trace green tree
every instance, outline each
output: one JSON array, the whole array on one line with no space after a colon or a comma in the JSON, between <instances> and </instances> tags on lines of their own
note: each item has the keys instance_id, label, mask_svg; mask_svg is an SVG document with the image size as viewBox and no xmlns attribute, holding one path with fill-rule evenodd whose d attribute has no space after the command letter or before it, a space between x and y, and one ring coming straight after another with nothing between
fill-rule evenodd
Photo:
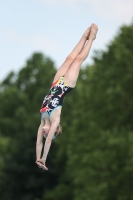
<instances>
[{"instance_id":1,"label":"green tree","mask_svg":"<svg viewBox=\"0 0 133 200\"><path fill-rule=\"evenodd\" d=\"M118 34L108 46L106 51L96 53L94 57L94 64L90 67L88 66L81 74L78 87L79 92L77 97L75 112L72 112L73 116L72 124L73 130L69 137L69 143L67 151L68 153L68 172L73 169L73 173L68 173L70 176L74 190L74 196L73 200L89 199L92 200L122 200L133 199L132 189L133 173L132 164L133 166L133 144L132 146L133 138L133 105L132 107L133 92L132 88L133 82L133 58L132 54L133 48L131 41L133 40L133 23L129 26L124 26L119 30Z\"/></svg>"}]
</instances>

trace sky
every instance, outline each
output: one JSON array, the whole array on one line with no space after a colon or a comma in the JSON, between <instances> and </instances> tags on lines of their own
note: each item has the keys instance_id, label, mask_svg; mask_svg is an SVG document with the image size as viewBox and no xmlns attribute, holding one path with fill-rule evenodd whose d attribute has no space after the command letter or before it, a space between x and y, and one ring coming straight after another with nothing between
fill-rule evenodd
<instances>
[{"instance_id":1,"label":"sky","mask_svg":"<svg viewBox=\"0 0 133 200\"><path fill-rule=\"evenodd\" d=\"M40 52L53 60L57 69L58 69L68 55L72 50L83 34L86 29L93 23L97 24L99 28L96 40L94 42L89 56L83 64L90 64L95 50L104 50L106 47L117 34L121 26L126 24L127 25L133 22L133 0L116 0L112 1L102 0L0 0L0 70L0 82L6 77L9 72L14 71L16 74L20 69L26 65L26 61L36 52Z\"/></svg>"}]
</instances>

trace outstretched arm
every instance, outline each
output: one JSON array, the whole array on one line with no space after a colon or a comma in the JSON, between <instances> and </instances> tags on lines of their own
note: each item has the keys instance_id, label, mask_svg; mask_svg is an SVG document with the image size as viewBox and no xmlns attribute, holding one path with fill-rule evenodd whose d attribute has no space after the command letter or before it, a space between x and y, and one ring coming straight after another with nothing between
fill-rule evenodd
<instances>
[{"instance_id":1,"label":"outstretched arm","mask_svg":"<svg viewBox=\"0 0 133 200\"><path fill-rule=\"evenodd\" d=\"M39 127L37 136L36 147L36 160L39 160L41 156L42 147L43 145L43 141L42 128L44 124L43 125L43 121L41 121L41 123Z\"/></svg>"},{"instance_id":2,"label":"outstretched arm","mask_svg":"<svg viewBox=\"0 0 133 200\"><path fill-rule=\"evenodd\" d=\"M48 170L48 169L45 164L46 162L47 156L49 152L52 141L52 137L53 138L55 133L60 121L61 120L57 119L51 123L51 127L47 137L45 141L43 155L41 159L38 161L42 162L45 169Z\"/></svg>"}]
</instances>

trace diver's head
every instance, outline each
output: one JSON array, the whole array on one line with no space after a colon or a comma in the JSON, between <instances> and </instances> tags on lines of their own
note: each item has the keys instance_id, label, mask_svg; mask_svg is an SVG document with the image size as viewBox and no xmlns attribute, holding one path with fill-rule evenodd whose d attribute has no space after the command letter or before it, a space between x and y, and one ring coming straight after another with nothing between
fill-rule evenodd
<instances>
[{"instance_id":1,"label":"diver's head","mask_svg":"<svg viewBox=\"0 0 133 200\"><path fill-rule=\"evenodd\" d=\"M43 132L44 137L47 138L48 134L50 130L50 126L45 126L47 125L43 126L42 130Z\"/></svg>"},{"instance_id":2,"label":"diver's head","mask_svg":"<svg viewBox=\"0 0 133 200\"><path fill-rule=\"evenodd\" d=\"M61 124L59 124L53 137L52 140L53 141L59 137L62 133L62 128ZM50 130L50 127L46 126L44 126L43 129L43 134L46 139Z\"/></svg>"}]
</instances>

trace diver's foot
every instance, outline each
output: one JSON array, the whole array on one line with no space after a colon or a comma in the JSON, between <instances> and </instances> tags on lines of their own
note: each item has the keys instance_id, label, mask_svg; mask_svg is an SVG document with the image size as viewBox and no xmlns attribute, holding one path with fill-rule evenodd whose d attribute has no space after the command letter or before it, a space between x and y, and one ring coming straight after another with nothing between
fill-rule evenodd
<instances>
[{"instance_id":1,"label":"diver's foot","mask_svg":"<svg viewBox=\"0 0 133 200\"><path fill-rule=\"evenodd\" d=\"M84 35L87 41L89 39L90 31L91 31L91 27L90 27L85 31Z\"/></svg>"},{"instance_id":2,"label":"diver's foot","mask_svg":"<svg viewBox=\"0 0 133 200\"><path fill-rule=\"evenodd\" d=\"M98 30L98 26L96 24L92 24L91 27L89 38L92 38L90 39L95 40L96 39L96 35Z\"/></svg>"}]
</instances>

